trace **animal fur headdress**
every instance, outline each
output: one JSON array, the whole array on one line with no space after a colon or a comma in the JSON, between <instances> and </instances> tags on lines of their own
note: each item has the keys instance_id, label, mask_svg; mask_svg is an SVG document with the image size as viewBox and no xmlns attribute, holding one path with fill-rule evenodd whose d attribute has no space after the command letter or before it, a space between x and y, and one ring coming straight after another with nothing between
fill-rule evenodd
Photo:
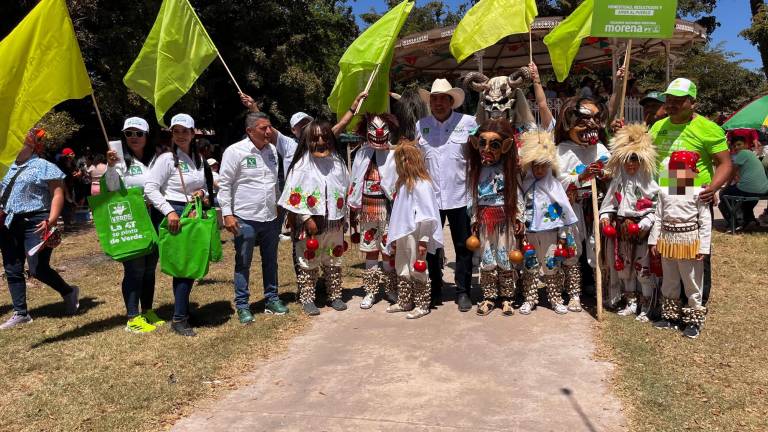
<instances>
[{"instance_id":1,"label":"animal fur headdress","mask_svg":"<svg viewBox=\"0 0 768 432\"><path fill-rule=\"evenodd\" d=\"M633 154L637 156L640 164L639 171L649 176L653 177L657 171L657 164L656 162L657 154L652 137L648 134L648 130L646 124L636 123L632 123L618 130L609 143L611 154L606 167L609 173L616 174L620 172L624 163L628 161Z\"/></svg>"},{"instance_id":2,"label":"animal fur headdress","mask_svg":"<svg viewBox=\"0 0 768 432\"><path fill-rule=\"evenodd\" d=\"M519 136L519 140L523 142L520 151L520 164L523 171L527 171L533 163L550 165L554 176L557 176L559 170L558 159L553 136L551 133L535 129L526 132Z\"/></svg>"}]
</instances>

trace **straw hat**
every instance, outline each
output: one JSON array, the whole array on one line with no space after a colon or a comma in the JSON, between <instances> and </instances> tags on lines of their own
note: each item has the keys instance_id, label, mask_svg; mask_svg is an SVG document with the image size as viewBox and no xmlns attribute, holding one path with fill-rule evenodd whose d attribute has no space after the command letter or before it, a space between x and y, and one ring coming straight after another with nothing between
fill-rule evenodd
<instances>
[{"instance_id":1,"label":"straw hat","mask_svg":"<svg viewBox=\"0 0 768 432\"><path fill-rule=\"evenodd\" d=\"M656 164L657 152L652 138L648 133L648 129L645 124L637 123L631 123L618 130L609 143L611 155L607 163L606 169L611 173L618 173L623 165L629 160L632 155L637 155L640 166L640 170L650 176L655 175L657 170L657 162Z\"/></svg>"},{"instance_id":2,"label":"straw hat","mask_svg":"<svg viewBox=\"0 0 768 432\"><path fill-rule=\"evenodd\" d=\"M453 100L453 104L452 109L456 109L462 105L464 101L465 95L464 91L460 88L452 87L448 80L439 78L434 81L430 91L423 89L419 89L419 94L424 102L429 105L431 94L447 94L451 96Z\"/></svg>"}]
</instances>

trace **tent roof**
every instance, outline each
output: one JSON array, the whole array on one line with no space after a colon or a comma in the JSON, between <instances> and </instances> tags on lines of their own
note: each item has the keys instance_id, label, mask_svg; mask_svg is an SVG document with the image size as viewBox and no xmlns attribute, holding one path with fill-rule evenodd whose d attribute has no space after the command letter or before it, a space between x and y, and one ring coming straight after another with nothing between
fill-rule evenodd
<instances>
[{"instance_id":1,"label":"tent roof","mask_svg":"<svg viewBox=\"0 0 768 432\"><path fill-rule=\"evenodd\" d=\"M397 42L391 71L394 81L406 81L418 77L458 77L470 71L478 71L479 65L475 56L471 56L459 65L448 50L455 26L407 35ZM529 63L528 42L528 33L512 35L504 38L494 45L483 50L483 70L487 75L506 74ZM669 42L670 54L684 51L696 43L704 43L707 31L699 24L677 19L673 38L667 40L659 39L633 39L632 59L647 57L649 53L662 55L665 51L665 42ZM613 49L618 49L623 54L626 39L616 39L589 37L583 40L582 46L574 62L572 71L611 67ZM541 70L552 69L548 51L542 40L564 17L537 17L532 26L534 61Z\"/></svg>"}]
</instances>

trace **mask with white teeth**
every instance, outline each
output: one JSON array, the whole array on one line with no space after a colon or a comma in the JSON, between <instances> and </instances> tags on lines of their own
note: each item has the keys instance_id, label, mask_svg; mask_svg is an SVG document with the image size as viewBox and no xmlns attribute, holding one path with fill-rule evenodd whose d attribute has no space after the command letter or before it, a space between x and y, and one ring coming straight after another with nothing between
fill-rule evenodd
<instances>
[{"instance_id":1,"label":"mask with white teeth","mask_svg":"<svg viewBox=\"0 0 768 432\"><path fill-rule=\"evenodd\" d=\"M368 124L367 133L367 141L370 147L376 150L385 150L389 149L390 133L389 125L379 116L375 116Z\"/></svg>"},{"instance_id":2,"label":"mask with white teeth","mask_svg":"<svg viewBox=\"0 0 768 432\"><path fill-rule=\"evenodd\" d=\"M597 106L589 102L584 102L574 109L568 117L570 127L567 134L572 142L582 145L595 145L600 141L599 133L602 126L603 128L600 110Z\"/></svg>"}]
</instances>

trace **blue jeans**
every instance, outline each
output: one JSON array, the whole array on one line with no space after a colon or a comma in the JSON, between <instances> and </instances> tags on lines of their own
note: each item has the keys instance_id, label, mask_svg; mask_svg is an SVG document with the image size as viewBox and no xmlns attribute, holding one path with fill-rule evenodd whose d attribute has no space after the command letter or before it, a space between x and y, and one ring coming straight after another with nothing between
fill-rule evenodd
<instances>
[{"instance_id":1,"label":"blue jeans","mask_svg":"<svg viewBox=\"0 0 768 432\"><path fill-rule=\"evenodd\" d=\"M173 277L172 283L174 298L174 308L173 321L181 321L189 318L189 299L194 281L193 279L181 278ZM178 215L181 216L185 208L185 204L171 201L170 203Z\"/></svg>"},{"instance_id":2,"label":"blue jeans","mask_svg":"<svg viewBox=\"0 0 768 432\"><path fill-rule=\"evenodd\" d=\"M40 235L35 233L36 225L48 218L48 212L32 213L15 215L9 228L0 225L0 244L5 272L14 310L17 314L24 315L28 314L26 299L26 285L24 273L24 262L27 261L29 267L30 275L49 286L63 296L71 293L72 289L49 264L53 249L45 247L34 256L28 257L26 252L41 242Z\"/></svg>"},{"instance_id":3,"label":"blue jeans","mask_svg":"<svg viewBox=\"0 0 768 432\"><path fill-rule=\"evenodd\" d=\"M122 283L122 292L127 312L127 317L132 318L140 314L139 304L144 312L152 308L155 288L155 274L159 257L157 251L154 251L147 255L123 262L124 276Z\"/></svg>"},{"instance_id":4,"label":"blue jeans","mask_svg":"<svg viewBox=\"0 0 768 432\"><path fill-rule=\"evenodd\" d=\"M270 302L278 299L278 269L277 256L280 228L280 218L267 222L260 222L244 220L238 217L239 233L234 240L234 245L236 253L234 275L235 297L235 306L239 309L249 307L249 279L254 247L259 245L261 255L262 277L265 302Z\"/></svg>"}]
</instances>

